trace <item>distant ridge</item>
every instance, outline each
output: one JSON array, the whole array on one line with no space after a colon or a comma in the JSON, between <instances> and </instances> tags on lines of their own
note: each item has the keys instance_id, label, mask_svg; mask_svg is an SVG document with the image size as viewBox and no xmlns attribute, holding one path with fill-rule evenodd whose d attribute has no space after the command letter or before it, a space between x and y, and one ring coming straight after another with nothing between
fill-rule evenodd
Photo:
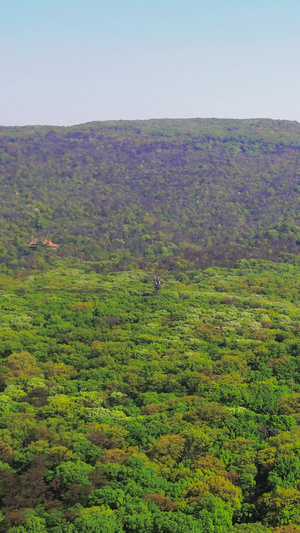
<instances>
[{"instance_id":1,"label":"distant ridge","mask_svg":"<svg viewBox=\"0 0 300 533\"><path fill-rule=\"evenodd\" d=\"M152 134L156 132L160 132L166 135L174 135L174 133L198 135L209 133L213 130L214 134L234 132L236 133L246 133L249 127L255 132L264 137L271 134L278 134L283 133L289 135L300 134L300 123L296 121L268 119L264 118L244 119L195 118L183 119L167 119L115 120L95 121L67 126L43 125L7 126L0 126L0 131L11 130L15 132L19 130L27 130L36 131L37 128L45 131L54 129L57 130L72 130L76 129L89 130L103 130L120 129L134 131L139 131L145 134Z\"/></svg>"}]
</instances>

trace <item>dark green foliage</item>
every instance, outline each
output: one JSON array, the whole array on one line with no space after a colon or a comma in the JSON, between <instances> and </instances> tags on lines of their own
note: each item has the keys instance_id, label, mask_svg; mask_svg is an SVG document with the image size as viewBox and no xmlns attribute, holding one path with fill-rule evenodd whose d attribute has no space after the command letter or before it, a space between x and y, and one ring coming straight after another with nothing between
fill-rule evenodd
<instances>
[{"instance_id":1,"label":"dark green foliage","mask_svg":"<svg viewBox=\"0 0 300 533\"><path fill-rule=\"evenodd\" d=\"M181 120L98 122L65 128L49 127L0 128L1 149L0 158L2 197L1 220L3 240L1 250L4 264L14 267L35 265L42 269L62 258L96 261L99 272L123 267L129 264L166 267L183 276L187 266L234 265L238 259L256 257L275 260L299 253L300 231L298 216L300 199L299 172L299 124L285 121L259 120L219 120L192 119ZM61 245L57 252L39 245L32 255L28 246L31 238L45 235ZM259 282L251 289L260 295L265 289Z\"/></svg>"}]
</instances>

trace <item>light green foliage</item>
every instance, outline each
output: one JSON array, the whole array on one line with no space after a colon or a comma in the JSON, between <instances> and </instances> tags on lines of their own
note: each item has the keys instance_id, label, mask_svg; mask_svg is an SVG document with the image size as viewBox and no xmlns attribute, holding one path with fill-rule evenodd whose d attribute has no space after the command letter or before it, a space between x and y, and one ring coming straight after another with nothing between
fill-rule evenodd
<instances>
[{"instance_id":1,"label":"light green foliage","mask_svg":"<svg viewBox=\"0 0 300 533\"><path fill-rule=\"evenodd\" d=\"M55 470L55 474L59 479L62 487L67 488L71 485L75 484L80 486L84 486L89 484L89 480L88 475L93 470L92 466L87 464L82 461L78 461L74 462L69 461L58 466Z\"/></svg>"},{"instance_id":2,"label":"light green foliage","mask_svg":"<svg viewBox=\"0 0 300 533\"><path fill-rule=\"evenodd\" d=\"M114 533L123 533L123 529L117 521L116 517L112 511L108 509L103 506L96 506L89 508L85 509L80 512L80 516L74 521L74 527L73 531L77 533L97 533L101 532Z\"/></svg>"},{"instance_id":3,"label":"light green foliage","mask_svg":"<svg viewBox=\"0 0 300 533\"><path fill-rule=\"evenodd\" d=\"M213 496L209 497L205 497L198 503L192 505L192 510L193 514L200 522L204 531L208 533L213 533L217 530L220 533L225 533L231 528L233 512L229 504L224 503L220 498Z\"/></svg>"},{"instance_id":4,"label":"light green foliage","mask_svg":"<svg viewBox=\"0 0 300 533\"><path fill-rule=\"evenodd\" d=\"M152 294L152 275L138 270L97 274L95 264L85 263L74 269L62 264L34 270L31 276L4 278L3 292L6 306L31 317L24 330L3 321L0 337L1 368L0 391L0 481L3 515L0 532L48 531L52 533L73 533L81 531L110 531L114 533L214 533L266 531L273 527L299 523L300 444L299 375L300 370L299 309L294 294L297 289L300 270L295 266L249 261L232 270L214 267L203 271L165 271L160 294Z\"/></svg>"}]
</instances>

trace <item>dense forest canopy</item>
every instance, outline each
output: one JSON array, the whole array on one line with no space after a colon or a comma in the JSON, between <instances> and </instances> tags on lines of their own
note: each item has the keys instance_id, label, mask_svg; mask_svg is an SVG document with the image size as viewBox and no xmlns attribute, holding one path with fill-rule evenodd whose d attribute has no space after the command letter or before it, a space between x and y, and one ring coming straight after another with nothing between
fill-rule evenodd
<instances>
[{"instance_id":1,"label":"dense forest canopy","mask_svg":"<svg viewBox=\"0 0 300 533\"><path fill-rule=\"evenodd\" d=\"M0 493L2 508L0 531L12 533L38 532L43 533L230 533L288 533L300 531L300 429L300 268L292 265L243 260L233 271L218 267L181 274L165 274L160 293L154 292L152 276L138 270L105 274L95 273L93 265L67 267L63 262L45 271L33 270L25 277L1 275L0 350L1 354L0 413Z\"/></svg>"},{"instance_id":2,"label":"dense forest canopy","mask_svg":"<svg viewBox=\"0 0 300 533\"><path fill-rule=\"evenodd\" d=\"M300 124L288 121L195 119L99 122L65 128L48 126L0 128L1 230L0 325L0 533L300 533L300 167Z\"/></svg>"},{"instance_id":3,"label":"dense forest canopy","mask_svg":"<svg viewBox=\"0 0 300 533\"><path fill-rule=\"evenodd\" d=\"M247 257L282 260L300 251L300 169L300 124L295 121L191 119L187 120L166 120L97 122L71 127L0 127L0 168L2 196L1 221L2 247L1 252L8 266L27 265L30 258L28 244L32 237L44 236L60 244L60 254L71 262L74 257L120 267L132 264L141 267L152 264L175 269L192 265L207 267L213 265L234 266L237 260Z\"/></svg>"}]
</instances>

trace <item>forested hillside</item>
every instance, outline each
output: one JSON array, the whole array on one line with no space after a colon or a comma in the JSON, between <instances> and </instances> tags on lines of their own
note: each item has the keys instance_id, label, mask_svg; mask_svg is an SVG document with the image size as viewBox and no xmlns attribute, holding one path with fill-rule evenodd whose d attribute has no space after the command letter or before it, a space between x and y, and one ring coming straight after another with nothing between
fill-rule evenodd
<instances>
[{"instance_id":1,"label":"forested hillside","mask_svg":"<svg viewBox=\"0 0 300 533\"><path fill-rule=\"evenodd\" d=\"M68 128L48 127L0 128L1 229L0 324L0 533L300 533L300 124L286 121L196 119L92 123ZM154 286L153 276L160 275L162 285Z\"/></svg>"},{"instance_id":2,"label":"forested hillside","mask_svg":"<svg viewBox=\"0 0 300 533\"><path fill-rule=\"evenodd\" d=\"M141 267L153 264L171 269L184 268L192 265L207 267L213 264L231 266L239 259L249 257L282 260L300 251L300 134L300 126L297 122L262 120L243 120L191 119L187 120L166 120L99 122L71 127L48 127L0 128L1 224L2 245L1 252L5 264L11 266L28 266L30 259L28 243L32 237L44 236L60 244L59 256L71 261L77 259L98 261L111 268L124 268L129 264Z\"/></svg>"}]
</instances>

